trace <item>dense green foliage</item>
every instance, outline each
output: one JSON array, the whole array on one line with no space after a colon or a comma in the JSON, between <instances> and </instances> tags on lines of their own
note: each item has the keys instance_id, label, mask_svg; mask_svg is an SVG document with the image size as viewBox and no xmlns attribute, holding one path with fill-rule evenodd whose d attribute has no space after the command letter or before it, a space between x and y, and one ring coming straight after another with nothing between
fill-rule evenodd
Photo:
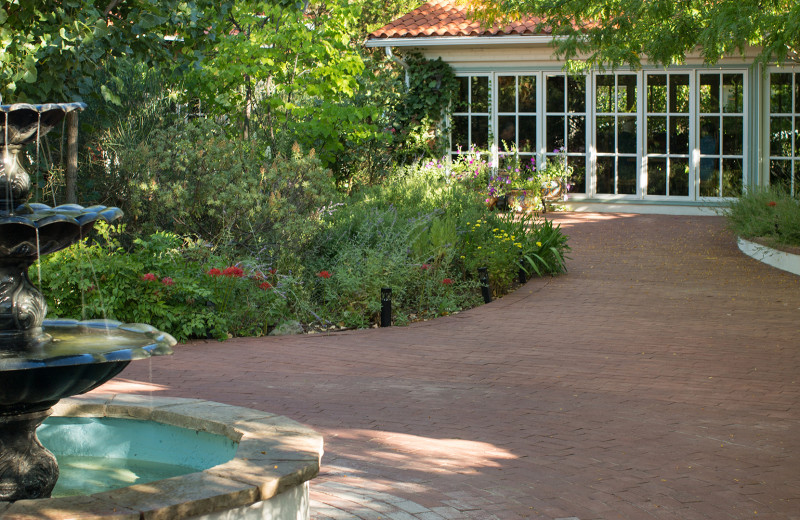
<instances>
[{"instance_id":1,"label":"dense green foliage","mask_svg":"<svg viewBox=\"0 0 800 520\"><path fill-rule=\"evenodd\" d=\"M203 49L213 41L213 35L217 30L218 15L226 10L227 3L207 0L133 0L121 2L116 0L1 0L0 5L0 95L4 103L27 102L35 103L87 99L100 96L109 102L120 102L111 93L105 79L120 83L122 78L117 75L117 58L128 57L147 64L163 66L191 62L203 55ZM166 35L183 38L183 45L165 44Z\"/></svg>"},{"instance_id":2,"label":"dense green foliage","mask_svg":"<svg viewBox=\"0 0 800 520\"><path fill-rule=\"evenodd\" d=\"M720 0L711 2L703 0L680 1L660 0L472 0L472 13L478 18L490 23L518 19L522 16L537 16L543 20L541 27L551 28L557 53L571 61L569 65L572 70L600 67L640 66L645 59L664 66L684 62L687 55L698 49L706 63L713 64L726 55L740 55L751 47L761 48L759 58L765 63L779 63L800 59L800 3L794 0Z\"/></svg>"},{"instance_id":3,"label":"dense green foliage","mask_svg":"<svg viewBox=\"0 0 800 520\"><path fill-rule=\"evenodd\" d=\"M223 242L217 245L162 230L135 240L127 251L103 225L94 240L46 257L41 263L42 286L53 314L63 317L107 318L151 323L183 339L200 336L255 335L267 333L282 323L295 321L316 326L368 327L378 321L380 288L392 287L395 323L401 323L453 313L479 303L477 267L488 267L493 292L498 297L512 289L520 268L542 275L565 271L566 237L548 222L488 211L482 195L436 164L404 169L381 185L365 189L342 202L322 207L294 204L302 210L282 214L281 225L259 230L260 249ZM288 240L282 226L297 230ZM39 276L35 266L31 275Z\"/></svg>"},{"instance_id":4,"label":"dense green foliage","mask_svg":"<svg viewBox=\"0 0 800 520\"><path fill-rule=\"evenodd\" d=\"M784 245L800 247L800 199L791 196L784 188L774 188L770 189L750 189L742 196L730 202L724 213L733 232L739 236L746 238L758 238L766 241L771 245L780 246Z\"/></svg>"},{"instance_id":5,"label":"dense green foliage","mask_svg":"<svg viewBox=\"0 0 800 520\"><path fill-rule=\"evenodd\" d=\"M463 174L472 167L464 160L451 169L421 159L441 156L446 150L435 130L441 126L457 86L451 68L440 60L430 61L413 54L404 56L407 69L380 53L360 47L365 33L420 3L409 0L309 2L173 0L36 0L29 2L0 0L0 90L4 103L83 100L78 201L122 207L126 215L124 226L103 226L80 244L44 258L30 272L47 297L51 316L150 323L181 338L265 334L288 327L367 327L377 322L381 287L393 288L394 318L398 324L452 313L480 302L477 267L488 267L495 296L511 291L520 269L543 275L565 271L566 237L548 223L487 210L487 184L499 183L497 173L484 168L479 179ZM33 200L60 204L63 138L58 127L23 156L34 176ZM531 188L544 177L530 175Z\"/></svg>"}]
</instances>

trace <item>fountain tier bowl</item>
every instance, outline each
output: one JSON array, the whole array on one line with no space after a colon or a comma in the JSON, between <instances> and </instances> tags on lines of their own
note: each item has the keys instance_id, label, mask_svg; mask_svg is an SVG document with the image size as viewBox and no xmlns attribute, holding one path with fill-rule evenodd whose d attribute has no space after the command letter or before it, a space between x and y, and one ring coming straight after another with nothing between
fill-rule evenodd
<instances>
[{"instance_id":1,"label":"fountain tier bowl","mask_svg":"<svg viewBox=\"0 0 800 520\"><path fill-rule=\"evenodd\" d=\"M37 345L23 349L0 348L0 415L45 410L60 399L89 391L112 378L125 368L130 361L157 355L169 354L176 341L172 336L145 324L125 324L110 320L77 321L73 320L44 320L42 340Z\"/></svg>"}]
</instances>

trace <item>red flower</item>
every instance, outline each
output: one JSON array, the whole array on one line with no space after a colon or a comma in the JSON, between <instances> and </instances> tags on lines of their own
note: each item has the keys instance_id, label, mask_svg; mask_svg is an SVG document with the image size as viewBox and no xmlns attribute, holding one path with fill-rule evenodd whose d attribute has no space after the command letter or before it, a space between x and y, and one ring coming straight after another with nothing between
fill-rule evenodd
<instances>
[{"instance_id":1,"label":"red flower","mask_svg":"<svg viewBox=\"0 0 800 520\"><path fill-rule=\"evenodd\" d=\"M317 274L318 277L325 278L330 278L332 275L329 271L325 270L323 270Z\"/></svg>"},{"instance_id":2,"label":"red flower","mask_svg":"<svg viewBox=\"0 0 800 520\"><path fill-rule=\"evenodd\" d=\"M449 278L444 278L441 283L445 284L446 285L451 285L453 282L453 280Z\"/></svg>"},{"instance_id":3,"label":"red flower","mask_svg":"<svg viewBox=\"0 0 800 520\"><path fill-rule=\"evenodd\" d=\"M428 264L422 264L420 268L422 269L420 270L426 270L430 268L430 265Z\"/></svg>"},{"instance_id":4,"label":"red flower","mask_svg":"<svg viewBox=\"0 0 800 520\"><path fill-rule=\"evenodd\" d=\"M766 204L771 207L774 207L778 204L774 201L771 201Z\"/></svg>"},{"instance_id":5,"label":"red flower","mask_svg":"<svg viewBox=\"0 0 800 520\"><path fill-rule=\"evenodd\" d=\"M207 273L208 275L213 276L220 276L222 275L222 271L221 271L217 268L211 268Z\"/></svg>"},{"instance_id":6,"label":"red flower","mask_svg":"<svg viewBox=\"0 0 800 520\"><path fill-rule=\"evenodd\" d=\"M222 275L230 277L241 277L245 274L242 269L236 266L230 266L222 271Z\"/></svg>"},{"instance_id":7,"label":"red flower","mask_svg":"<svg viewBox=\"0 0 800 520\"><path fill-rule=\"evenodd\" d=\"M269 274L274 275L276 274L276 270L275 268L271 268L269 269L268 270Z\"/></svg>"},{"instance_id":8,"label":"red flower","mask_svg":"<svg viewBox=\"0 0 800 520\"><path fill-rule=\"evenodd\" d=\"M156 281L157 279L156 275L152 273L148 273L144 275L140 278L144 281Z\"/></svg>"},{"instance_id":9,"label":"red flower","mask_svg":"<svg viewBox=\"0 0 800 520\"><path fill-rule=\"evenodd\" d=\"M164 277L161 279L161 283L167 286L171 286L174 285L174 282L172 278L170 277Z\"/></svg>"},{"instance_id":10,"label":"red flower","mask_svg":"<svg viewBox=\"0 0 800 520\"><path fill-rule=\"evenodd\" d=\"M264 290L272 289L273 287L270 283L265 281L259 285L260 288Z\"/></svg>"}]
</instances>

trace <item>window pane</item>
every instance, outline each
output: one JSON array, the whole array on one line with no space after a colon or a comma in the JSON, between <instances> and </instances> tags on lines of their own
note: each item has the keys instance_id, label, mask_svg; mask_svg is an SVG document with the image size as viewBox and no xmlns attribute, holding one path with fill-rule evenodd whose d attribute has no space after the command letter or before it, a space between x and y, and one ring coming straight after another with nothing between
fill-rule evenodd
<instances>
[{"instance_id":1,"label":"window pane","mask_svg":"<svg viewBox=\"0 0 800 520\"><path fill-rule=\"evenodd\" d=\"M743 171L741 159L723 159L722 197L739 197L742 193Z\"/></svg>"},{"instance_id":2,"label":"window pane","mask_svg":"<svg viewBox=\"0 0 800 520\"><path fill-rule=\"evenodd\" d=\"M794 122L795 120L795 157L800 157L800 116L796 116Z\"/></svg>"},{"instance_id":3,"label":"window pane","mask_svg":"<svg viewBox=\"0 0 800 520\"><path fill-rule=\"evenodd\" d=\"M519 116L518 141L518 147L520 152L536 152L536 116Z\"/></svg>"},{"instance_id":4,"label":"window pane","mask_svg":"<svg viewBox=\"0 0 800 520\"><path fill-rule=\"evenodd\" d=\"M457 77L458 90L456 96L456 101L454 109L454 112L464 112L468 111L468 94L469 90L468 86L469 78L465 77Z\"/></svg>"},{"instance_id":5,"label":"window pane","mask_svg":"<svg viewBox=\"0 0 800 520\"><path fill-rule=\"evenodd\" d=\"M647 119L647 140L646 153L667 154L667 118L664 116L649 116Z\"/></svg>"},{"instance_id":6,"label":"window pane","mask_svg":"<svg viewBox=\"0 0 800 520\"><path fill-rule=\"evenodd\" d=\"M670 161L669 184L669 194L672 196L690 196L689 170L688 159L680 159L672 158Z\"/></svg>"},{"instance_id":7,"label":"window pane","mask_svg":"<svg viewBox=\"0 0 800 520\"><path fill-rule=\"evenodd\" d=\"M567 111L572 112L586 112L585 102L586 86L586 78L581 76L572 76L567 78L567 87L568 91L567 102Z\"/></svg>"},{"instance_id":8,"label":"window pane","mask_svg":"<svg viewBox=\"0 0 800 520\"><path fill-rule=\"evenodd\" d=\"M719 117L700 117L700 153L708 155L717 155L720 153L719 142Z\"/></svg>"},{"instance_id":9,"label":"window pane","mask_svg":"<svg viewBox=\"0 0 800 520\"><path fill-rule=\"evenodd\" d=\"M743 155L743 117L727 116L723 118L723 130L722 151L724 155Z\"/></svg>"},{"instance_id":10,"label":"window pane","mask_svg":"<svg viewBox=\"0 0 800 520\"><path fill-rule=\"evenodd\" d=\"M516 116L498 116L499 144L501 150L509 150L516 145Z\"/></svg>"},{"instance_id":11,"label":"window pane","mask_svg":"<svg viewBox=\"0 0 800 520\"><path fill-rule=\"evenodd\" d=\"M689 96L690 92L689 83L689 75L670 75L670 112L683 113L688 113L689 109Z\"/></svg>"},{"instance_id":12,"label":"window pane","mask_svg":"<svg viewBox=\"0 0 800 520\"><path fill-rule=\"evenodd\" d=\"M770 117L770 155L788 157L792 155L791 135L792 127L792 119L789 117Z\"/></svg>"},{"instance_id":13,"label":"window pane","mask_svg":"<svg viewBox=\"0 0 800 520\"><path fill-rule=\"evenodd\" d=\"M617 110L620 112L637 112L637 77L634 75L618 75L617 102Z\"/></svg>"},{"instance_id":14,"label":"window pane","mask_svg":"<svg viewBox=\"0 0 800 520\"><path fill-rule=\"evenodd\" d=\"M787 160L772 160L770 163L770 186L780 186L784 188L788 191L791 187L791 161Z\"/></svg>"},{"instance_id":15,"label":"window pane","mask_svg":"<svg viewBox=\"0 0 800 520\"><path fill-rule=\"evenodd\" d=\"M667 111L667 76L659 74L660 75L647 75L647 111L662 113Z\"/></svg>"},{"instance_id":16,"label":"window pane","mask_svg":"<svg viewBox=\"0 0 800 520\"><path fill-rule=\"evenodd\" d=\"M800 114L800 73L795 73L795 112Z\"/></svg>"},{"instance_id":17,"label":"window pane","mask_svg":"<svg viewBox=\"0 0 800 520\"><path fill-rule=\"evenodd\" d=\"M498 112L516 112L516 97L515 76L498 76Z\"/></svg>"},{"instance_id":18,"label":"window pane","mask_svg":"<svg viewBox=\"0 0 800 520\"><path fill-rule=\"evenodd\" d=\"M719 196L719 159L701 158L700 163L700 197L714 197Z\"/></svg>"},{"instance_id":19,"label":"window pane","mask_svg":"<svg viewBox=\"0 0 800 520\"><path fill-rule=\"evenodd\" d=\"M634 157L618 157L618 194L636 194L636 184L637 170L636 165L637 159Z\"/></svg>"},{"instance_id":20,"label":"window pane","mask_svg":"<svg viewBox=\"0 0 800 520\"><path fill-rule=\"evenodd\" d=\"M586 149L586 124L584 116L569 116L567 120L567 129L568 133L567 146L567 151L571 153L585 153Z\"/></svg>"},{"instance_id":21,"label":"window pane","mask_svg":"<svg viewBox=\"0 0 800 520\"><path fill-rule=\"evenodd\" d=\"M452 151L456 151L460 149L465 151L469 149L468 132L468 116L452 116Z\"/></svg>"},{"instance_id":22,"label":"window pane","mask_svg":"<svg viewBox=\"0 0 800 520\"><path fill-rule=\"evenodd\" d=\"M716 74L700 74L700 112L705 113L717 113L720 111L719 98L719 83L720 77Z\"/></svg>"},{"instance_id":23,"label":"window pane","mask_svg":"<svg viewBox=\"0 0 800 520\"><path fill-rule=\"evenodd\" d=\"M773 113L787 113L791 112L792 102L792 75L788 73L774 73L770 75L770 111Z\"/></svg>"},{"instance_id":24,"label":"window pane","mask_svg":"<svg viewBox=\"0 0 800 520\"><path fill-rule=\"evenodd\" d=\"M570 189L572 193L586 193L586 185L585 181L586 175L586 156L567 156L568 165L572 168L572 174L568 182L572 185Z\"/></svg>"},{"instance_id":25,"label":"window pane","mask_svg":"<svg viewBox=\"0 0 800 520\"><path fill-rule=\"evenodd\" d=\"M666 158L648 158L647 177L647 195L666 195L667 177L667 162Z\"/></svg>"},{"instance_id":26,"label":"window pane","mask_svg":"<svg viewBox=\"0 0 800 520\"><path fill-rule=\"evenodd\" d=\"M617 147L619 153L637 153L637 130L636 126L637 118L634 116L620 116L618 119L618 140Z\"/></svg>"},{"instance_id":27,"label":"window pane","mask_svg":"<svg viewBox=\"0 0 800 520\"><path fill-rule=\"evenodd\" d=\"M689 117L679 116L670 117L670 153L675 154L689 154Z\"/></svg>"},{"instance_id":28,"label":"window pane","mask_svg":"<svg viewBox=\"0 0 800 520\"><path fill-rule=\"evenodd\" d=\"M597 184L597 193L604 194L613 194L614 176L614 169L615 157L598 157L596 162L597 170L596 176Z\"/></svg>"},{"instance_id":29,"label":"window pane","mask_svg":"<svg viewBox=\"0 0 800 520\"><path fill-rule=\"evenodd\" d=\"M800 193L800 160L794 160L794 186L791 192L794 196L798 196Z\"/></svg>"},{"instance_id":30,"label":"window pane","mask_svg":"<svg viewBox=\"0 0 800 520\"><path fill-rule=\"evenodd\" d=\"M472 99L471 112L480 112L484 113L488 112L489 86L488 77L483 77L477 76L471 78L471 91Z\"/></svg>"},{"instance_id":31,"label":"window pane","mask_svg":"<svg viewBox=\"0 0 800 520\"><path fill-rule=\"evenodd\" d=\"M564 76L547 76L546 107L548 112L564 112L565 108Z\"/></svg>"},{"instance_id":32,"label":"window pane","mask_svg":"<svg viewBox=\"0 0 800 520\"><path fill-rule=\"evenodd\" d=\"M744 80L742 74L724 74L722 84L722 106L724 112L733 113L743 113L743 86Z\"/></svg>"},{"instance_id":33,"label":"window pane","mask_svg":"<svg viewBox=\"0 0 800 520\"><path fill-rule=\"evenodd\" d=\"M519 100L519 112L536 112L536 104L535 77L531 76L521 76L518 78L519 86L519 94L518 92Z\"/></svg>"},{"instance_id":34,"label":"window pane","mask_svg":"<svg viewBox=\"0 0 800 520\"><path fill-rule=\"evenodd\" d=\"M484 116L472 116L471 121L472 129L472 144L476 146L479 150L484 150L488 149L488 117Z\"/></svg>"},{"instance_id":35,"label":"window pane","mask_svg":"<svg viewBox=\"0 0 800 520\"><path fill-rule=\"evenodd\" d=\"M549 153L564 146L564 116L547 116L546 121L546 133L547 137L546 144L546 152Z\"/></svg>"},{"instance_id":36,"label":"window pane","mask_svg":"<svg viewBox=\"0 0 800 520\"><path fill-rule=\"evenodd\" d=\"M596 112L614 112L614 75L598 75L596 78Z\"/></svg>"},{"instance_id":37,"label":"window pane","mask_svg":"<svg viewBox=\"0 0 800 520\"><path fill-rule=\"evenodd\" d=\"M598 153L615 153L615 120L614 116L598 116L596 119L596 145ZM548 149L552 149L550 146Z\"/></svg>"}]
</instances>

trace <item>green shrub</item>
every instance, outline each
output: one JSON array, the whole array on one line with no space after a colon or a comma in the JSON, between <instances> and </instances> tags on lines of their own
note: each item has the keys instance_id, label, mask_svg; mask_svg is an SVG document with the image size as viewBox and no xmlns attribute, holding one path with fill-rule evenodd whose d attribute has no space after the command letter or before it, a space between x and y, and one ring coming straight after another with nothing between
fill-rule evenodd
<instances>
[{"instance_id":1,"label":"green shrub","mask_svg":"<svg viewBox=\"0 0 800 520\"><path fill-rule=\"evenodd\" d=\"M258 271L249 270L240 274L216 277L207 274L209 264L230 265L220 258L209 255L208 248L169 232L161 232L136 240L131 251L124 250L114 236L121 228L110 228L101 222L96 225L98 236L91 243L87 240L41 259L41 287L48 301L49 317L90 319L105 318L126 322L147 323L168 332L180 340L209 335L222 338L232 335L263 335L287 314L289 303L287 295L293 280L275 277L268 278ZM33 276L39 276L34 265Z\"/></svg>"},{"instance_id":2,"label":"green shrub","mask_svg":"<svg viewBox=\"0 0 800 520\"><path fill-rule=\"evenodd\" d=\"M723 212L727 219L729 226L736 235L746 238L762 238L777 245L800 246L800 202L797 197L792 197L785 189L777 187L766 189L750 189L740 197L731 201Z\"/></svg>"},{"instance_id":3,"label":"green shrub","mask_svg":"<svg viewBox=\"0 0 800 520\"><path fill-rule=\"evenodd\" d=\"M124 210L135 232L146 234L161 230L197 237L214 244L232 244L241 248L252 248L265 241L296 240L302 238L316 210L338 196L331 176L312 153L304 154L294 145L290 156L278 155L271 157L268 149L261 149L253 142L230 138L223 127L208 119L194 119L189 121L154 130L147 141L136 147L118 150L114 175L128 180L126 189L110 202Z\"/></svg>"}]
</instances>

